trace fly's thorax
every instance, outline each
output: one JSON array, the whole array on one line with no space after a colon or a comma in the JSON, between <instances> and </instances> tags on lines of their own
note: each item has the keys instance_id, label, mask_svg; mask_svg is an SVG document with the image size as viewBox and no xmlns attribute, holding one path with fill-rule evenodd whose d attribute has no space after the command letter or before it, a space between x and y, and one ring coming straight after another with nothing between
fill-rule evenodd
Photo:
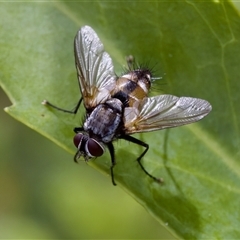
<instances>
[{"instance_id":1,"label":"fly's thorax","mask_svg":"<svg viewBox=\"0 0 240 240\"><path fill-rule=\"evenodd\" d=\"M121 114L123 109L123 105L121 101L120 100L116 98L111 98L113 99L108 99L110 100L106 101L104 105L110 108L117 113Z\"/></svg>"},{"instance_id":2,"label":"fly's thorax","mask_svg":"<svg viewBox=\"0 0 240 240\"><path fill-rule=\"evenodd\" d=\"M88 132L89 136L92 138L97 139L101 142L106 143L113 141L113 140L118 133L118 128L119 130L121 123L122 125L122 111L123 113L122 106L122 102L118 99L113 98L102 104L99 104L91 113L87 118L84 123L84 131Z\"/></svg>"}]
</instances>

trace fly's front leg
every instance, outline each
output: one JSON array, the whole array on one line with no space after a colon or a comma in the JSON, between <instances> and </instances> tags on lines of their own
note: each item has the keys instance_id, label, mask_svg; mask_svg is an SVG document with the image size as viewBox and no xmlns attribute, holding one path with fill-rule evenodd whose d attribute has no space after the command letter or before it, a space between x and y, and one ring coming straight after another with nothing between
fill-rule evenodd
<instances>
[{"instance_id":1,"label":"fly's front leg","mask_svg":"<svg viewBox=\"0 0 240 240\"><path fill-rule=\"evenodd\" d=\"M84 131L84 128L82 127L75 127L73 131L76 133L78 133Z\"/></svg>"},{"instance_id":2,"label":"fly's front leg","mask_svg":"<svg viewBox=\"0 0 240 240\"><path fill-rule=\"evenodd\" d=\"M143 166L141 161L143 157L147 152L149 148L149 145L140 140L128 135L124 135L126 136L122 136L121 138L133 143L134 143L141 146L145 147L145 149L142 153L137 159L138 162L141 168L145 173L146 174L154 180L161 183L163 182L163 179L159 178L157 178L149 173L144 167L145 166Z\"/></svg>"},{"instance_id":3,"label":"fly's front leg","mask_svg":"<svg viewBox=\"0 0 240 240\"><path fill-rule=\"evenodd\" d=\"M79 132L83 132L84 130L84 128L82 127L76 127L72 130L76 133L75 137ZM74 162L78 163L79 153L80 155L80 150L79 147L74 157Z\"/></svg>"},{"instance_id":4,"label":"fly's front leg","mask_svg":"<svg viewBox=\"0 0 240 240\"><path fill-rule=\"evenodd\" d=\"M114 174L113 169L116 164L115 157L114 147L112 143L113 142L111 142L107 144L107 146L109 150L111 158L111 167L110 167L112 182L115 187L117 185L114 180Z\"/></svg>"}]
</instances>

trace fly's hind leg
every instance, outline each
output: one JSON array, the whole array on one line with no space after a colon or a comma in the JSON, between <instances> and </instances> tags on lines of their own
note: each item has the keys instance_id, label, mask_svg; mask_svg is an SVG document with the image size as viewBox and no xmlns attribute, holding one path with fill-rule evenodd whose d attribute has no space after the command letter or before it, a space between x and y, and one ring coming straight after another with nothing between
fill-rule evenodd
<instances>
[{"instance_id":1,"label":"fly's hind leg","mask_svg":"<svg viewBox=\"0 0 240 240\"><path fill-rule=\"evenodd\" d=\"M42 103L44 105L49 106L60 111L73 114L76 114L81 104L82 100L82 99L81 97L77 104L75 108L72 110L68 110L60 108L54 105L48 101L47 100L43 100Z\"/></svg>"},{"instance_id":2,"label":"fly's hind leg","mask_svg":"<svg viewBox=\"0 0 240 240\"><path fill-rule=\"evenodd\" d=\"M163 179L162 178L158 178L152 175L146 170L142 164L141 160L142 160L143 157L147 152L149 148L149 145L140 140L128 135L124 135L126 136L122 136L121 138L133 143L137 144L138 145L145 147L145 149L142 153L137 159L138 162L141 168L145 173L146 174L155 181L161 183L163 182Z\"/></svg>"}]
</instances>

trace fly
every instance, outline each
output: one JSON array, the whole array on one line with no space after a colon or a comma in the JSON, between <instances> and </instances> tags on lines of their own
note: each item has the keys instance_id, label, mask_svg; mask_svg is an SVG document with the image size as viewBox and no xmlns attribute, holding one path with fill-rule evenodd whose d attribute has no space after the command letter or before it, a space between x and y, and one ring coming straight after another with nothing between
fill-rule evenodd
<instances>
[{"instance_id":1,"label":"fly","mask_svg":"<svg viewBox=\"0 0 240 240\"><path fill-rule=\"evenodd\" d=\"M209 102L201 99L188 97L178 97L171 95L161 95L152 97L148 97L148 92L151 86L152 75L150 70L139 67L135 69L129 68L129 71L120 77L115 76L112 60L108 53L104 50L104 46L95 32L90 26L83 26L77 33L74 42L74 49L76 69L81 93L81 97L76 107L73 111L66 110L58 107L45 100L44 99L43 104L68 113L76 114L82 102L86 110L85 119L83 126L73 128L75 133L73 141L77 149L74 159L76 163L81 156L87 161L102 155L107 147L111 157L111 164L110 171L113 185L116 185L114 178L114 174L113 169L116 163L114 151L113 141L117 139L123 139L138 145L142 146L144 150L137 160L142 170L151 178L156 181L161 182L161 179L150 174L144 167L141 161L149 148L148 144L132 136L132 134L153 131L180 126L198 121L204 117L210 112L212 108Z\"/></svg>"}]
</instances>

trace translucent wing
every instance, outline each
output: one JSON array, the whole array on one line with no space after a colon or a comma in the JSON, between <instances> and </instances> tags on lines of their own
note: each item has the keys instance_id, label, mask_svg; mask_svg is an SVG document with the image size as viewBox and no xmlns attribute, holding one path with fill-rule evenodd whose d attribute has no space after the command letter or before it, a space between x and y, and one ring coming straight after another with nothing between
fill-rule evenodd
<instances>
[{"instance_id":1,"label":"translucent wing","mask_svg":"<svg viewBox=\"0 0 240 240\"><path fill-rule=\"evenodd\" d=\"M83 26L77 33L74 42L74 47L76 67L78 75L79 83L85 107L87 108L91 108L95 107L98 103L104 102L111 97L110 93L114 88L116 83L114 69L111 57L104 51L104 47L102 43L95 32L92 28L88 26Z\"/></svg>"},{"instance_id":2,"label":"translucent wing","mask_svg":"<svg viewBox=\"0 0 240 240\"><path fill-rule=\"evenodd\" d=\"M138 106L133 107L125 108L124 117L124 122L127 134L130 134L140 132L145 132L157 130L166 128L170 128L179 126L195 122L201 119L207 115L211 111L212 107L207 101L200 99L188 97L178 97L170 95L162 95L154 97L148 98L144 98L142 102L138 103Z\"/></svg>"}]
</instances>

